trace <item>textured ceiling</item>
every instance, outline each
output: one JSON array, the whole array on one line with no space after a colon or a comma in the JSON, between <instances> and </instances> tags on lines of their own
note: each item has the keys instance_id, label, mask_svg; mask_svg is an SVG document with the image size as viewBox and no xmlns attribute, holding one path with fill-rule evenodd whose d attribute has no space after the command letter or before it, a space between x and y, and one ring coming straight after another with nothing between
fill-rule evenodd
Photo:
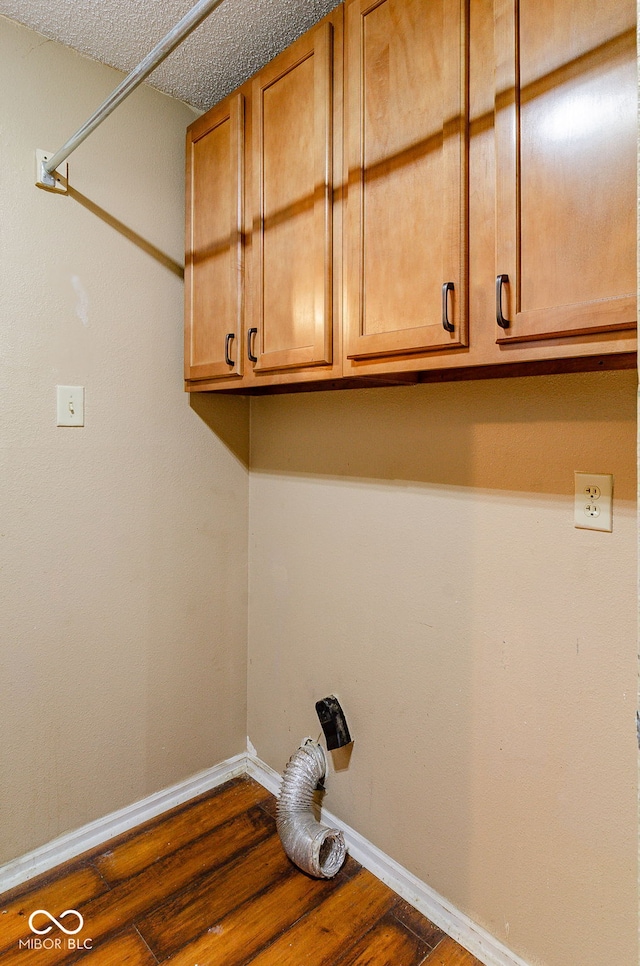
<instances>
[{"instance_id":1,"label":"textured ceiling","mask_svg":"<svg viewBox=\"0 0 640 966\"><path fill-rule=\"evenodd\" d=\"M147 83L204 111L250 76L337 4L338 0L225 0L150 76ZM192 6L194 0L32 0L0 0L0 14L10 18L103 63L127 72L135 67Z\"/></svg>"}]
</instances>

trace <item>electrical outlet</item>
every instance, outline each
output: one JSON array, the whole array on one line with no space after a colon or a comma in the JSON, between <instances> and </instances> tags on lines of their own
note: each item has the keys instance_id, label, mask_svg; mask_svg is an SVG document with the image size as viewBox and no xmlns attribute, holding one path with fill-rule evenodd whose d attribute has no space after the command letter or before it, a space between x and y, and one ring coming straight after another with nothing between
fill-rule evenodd
<instances>
[{"instance_id":1,"label":"electrical outlet","mask_svg":"<svg viewBox=\"0 0 640 966\"><path fill-rule=\"evenodd\" d=\"M576 471L574 474L575 482L574 515L574 525L577 528L612 532L612 506L613 476L609 474L591 474Z\"/></svg>"}]
</instances>

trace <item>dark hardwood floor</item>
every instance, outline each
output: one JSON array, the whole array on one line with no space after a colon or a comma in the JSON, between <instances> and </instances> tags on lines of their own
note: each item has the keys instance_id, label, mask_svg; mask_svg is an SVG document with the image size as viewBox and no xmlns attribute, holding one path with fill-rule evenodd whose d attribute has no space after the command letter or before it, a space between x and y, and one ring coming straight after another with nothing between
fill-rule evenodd
<instances>
[{"instance_id":1,"label":"dark hardwood floor","mask_svg":"<svg viewBox=\"0 0 640 966\"><path fill-rule=\"evenodd\" d=\"M85 966L151 966L164 962L176 966L394 966L480 966L479 962L351 858L333 880L316 880L299 871L284 855L275 827L275 799L255 781L242 777L191 801L0 897L0 966L53 966L78 962Z\"/></svg>"}]
</instances>

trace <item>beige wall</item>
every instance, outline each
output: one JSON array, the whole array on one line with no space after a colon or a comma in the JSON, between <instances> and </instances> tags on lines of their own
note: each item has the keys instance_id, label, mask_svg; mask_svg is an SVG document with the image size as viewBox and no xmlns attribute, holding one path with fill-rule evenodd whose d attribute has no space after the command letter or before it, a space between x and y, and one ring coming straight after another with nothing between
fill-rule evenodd
<instances>
[{"instance_id":1,"label":"beige wall","mask_svg":"<svg viewBox=\"0 0 640 966\"><path fill-rule=\"evenodd\" d=\"M210 402L194 412L181 388L182 281L175 269L183 260L183 138L193 113L186 105L142 87L70 159L74 197L56 197L33 186L35 148L56 150L117 84L121 76L0 18L0 274L0 493L0 594L0 863L81 825L165 787L244 749L246 729L246 558L248 403L240 400ZM86 386L86 427L62 430L55 426L55 384Z\"/></svg>"},{"instance_id":2,"label":"beige wall","mask_svg":"<svg viewBox=\"0 0 640 966\"><path fill-rule=\"evenodd\" d=\"M313 701L333 691L341 698L355 740L349 766L330 775L325 805L531 963L547 966L633 966L636 962L636 834L634 722L636 687L635 373L603 373L266 398L252 401L250 509L249 735L261 757L280 772L302 737L320 732ZM614 533L574 529L572 511L573 473L575 469L615 474Z\"/></svg>"}]
</instances>

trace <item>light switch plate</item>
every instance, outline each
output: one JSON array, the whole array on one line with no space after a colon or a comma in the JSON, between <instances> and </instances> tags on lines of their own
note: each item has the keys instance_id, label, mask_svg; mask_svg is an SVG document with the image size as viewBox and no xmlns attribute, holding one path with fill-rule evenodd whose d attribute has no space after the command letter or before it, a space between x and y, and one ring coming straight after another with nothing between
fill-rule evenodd
<instances>
[{"instance_id":1,"label":"light switch plate","mask_svg":"<svg viewBox=\"0 0 640 966\"><path fill-rule=\"evenodd\" d=\"M612 508L613 476L609 474L595 474L575 471L574 475L575 479L574 516L574 526L578 528L612 532Z\"/></svg>"},{"instance_id":2,"label":"light switch plate","mask_svg":"<svg viewBox=\"0 0 640 966\"><path fill-rule=\"evenodd\" d=\"M84 387L78 386L57 386L57 426L84 426Z\"/></svg>"}]
</instances>

